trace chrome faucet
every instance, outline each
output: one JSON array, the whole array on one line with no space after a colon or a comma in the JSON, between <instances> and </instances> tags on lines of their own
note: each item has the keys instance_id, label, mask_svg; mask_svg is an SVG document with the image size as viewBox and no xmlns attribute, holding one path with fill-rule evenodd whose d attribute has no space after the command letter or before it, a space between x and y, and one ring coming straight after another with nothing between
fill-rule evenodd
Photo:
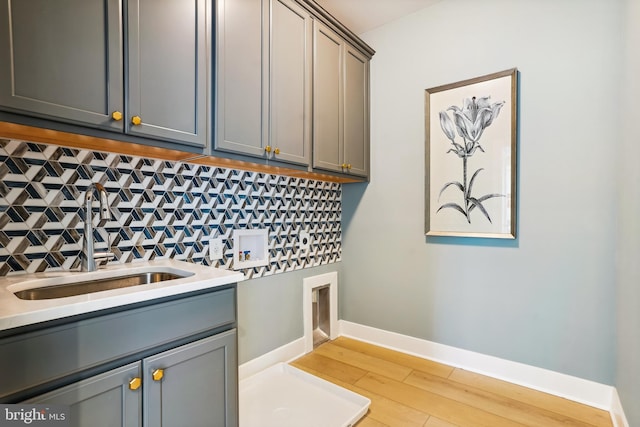
<instances>
[{"instance_id":1,"label":"chrome faucet","mask_svg":"<svg viewBox=\"0 0 640 427\"><path fill-rule=\"evenodd\" d=\"M95 253L94 249L93 228L93 222L92 203L94 199L94 193L98 192L99 208L99 217L101 221L111 220L111 215L107 197L107 193L103 185L94 182L90 184L85 193L84 200L85 219L84 226L84 244L81 256L81 271L96 271L97 267L96 260L103 261L107 261L113 257L113 254L107 253Z\"/></svg>"}]
</instances>

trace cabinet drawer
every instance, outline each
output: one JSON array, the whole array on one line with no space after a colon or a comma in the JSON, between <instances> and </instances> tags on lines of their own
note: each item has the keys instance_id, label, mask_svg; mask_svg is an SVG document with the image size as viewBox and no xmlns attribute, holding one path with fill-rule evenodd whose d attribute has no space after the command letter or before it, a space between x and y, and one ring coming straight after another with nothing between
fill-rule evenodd
<instances>
[{"instance_id":1,"label":"cabinet drawer","mask_svg":"<svg viewBox=\"0 0 640 427\"><path fill-rule=\"evenodd\" d=\"M0 386L0 401L10 401L13 396L30 389L39 388L90 369L96 370L102 365L112 367L114 362L145 353L155 348L170 347L172 342L188 341L191 336L205 335L210 331L234 327L236 319L236 289L234 287L218 291L91 318L6 338L0 340L0 364L3 370Z\"/></svg>"}]
</instances>

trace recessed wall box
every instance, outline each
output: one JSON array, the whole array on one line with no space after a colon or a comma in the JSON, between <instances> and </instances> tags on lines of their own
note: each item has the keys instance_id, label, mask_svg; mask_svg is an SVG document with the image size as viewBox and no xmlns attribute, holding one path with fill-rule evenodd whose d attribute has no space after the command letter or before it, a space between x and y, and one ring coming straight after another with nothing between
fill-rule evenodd
<instances>
[{"instance_id":1,"label":"recessed wall box","mask_svg":"<svg viewBox=\"0 0 640 427\"><path fill-rule=\"evenodd\" d=\"M304 253L308 251L311 241L309 233L306 231L301 231L299 235L299 250Z\"/></svg>"},{"instance_id":2,"label":"recessed wall box","mask_svg":"<svg viewBox=\"0 0 640 427\"><path fill-rule=\"evenodd\" d=\"M234 270L264 266L269 264L268 229L235 229L233 235L233 257L234 261L233 266Z\"/></svg>"}]
</instances>

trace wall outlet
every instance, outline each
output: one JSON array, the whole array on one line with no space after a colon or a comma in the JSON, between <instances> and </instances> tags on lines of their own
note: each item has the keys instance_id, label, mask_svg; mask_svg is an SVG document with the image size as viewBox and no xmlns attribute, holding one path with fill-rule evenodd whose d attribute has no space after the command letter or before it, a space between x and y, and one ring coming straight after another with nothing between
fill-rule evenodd
<instances>
[{"instance_id":1,"label":"wall outlet","mask_svg":"<svg viewBox=\"0 0 640 427\"><path fill-rule=\"evenodd\" d=\"M209 238L209 256L210 260L218 260L223 258L223 239L219 237L214 238Z\"/></svg>"}]
</instances>

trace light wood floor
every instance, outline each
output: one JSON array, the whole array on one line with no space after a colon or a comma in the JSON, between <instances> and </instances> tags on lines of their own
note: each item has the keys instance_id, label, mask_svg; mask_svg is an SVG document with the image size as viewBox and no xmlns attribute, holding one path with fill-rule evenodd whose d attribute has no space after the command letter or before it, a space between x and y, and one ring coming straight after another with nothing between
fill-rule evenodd
<instances>
[{"instance_id":1,"label":"light wood floor","mask_svg":"<svg viewBox=\"0 0 640 427\"><path fill-rule=\"evenodd\" d=\"M343 337L323 344L312 352L292 362L291 365L367 397L372 401L367 415L358 423L356 427L395 427L414 426L437 427L477 427L530 426L534 427L573 426L612 426L609 413L547 394L442 364Z\"/></svg>"}]
</instances>

